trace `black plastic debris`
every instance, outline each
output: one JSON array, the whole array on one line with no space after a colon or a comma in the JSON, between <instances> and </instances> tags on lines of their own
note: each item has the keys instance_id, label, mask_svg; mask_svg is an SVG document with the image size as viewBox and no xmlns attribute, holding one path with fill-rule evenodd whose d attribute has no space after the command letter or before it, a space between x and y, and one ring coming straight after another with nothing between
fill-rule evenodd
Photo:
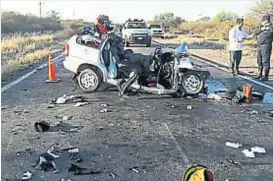
<instances>
[{"instance_id":1,"label":"black plastic debris","mask_svg":"<svg viewBox=\"0 0 273 181\"><path fill-rule=\"evenodd\" d=\"M71 163L70 167L68 168L68 172L74 172L74 175L83 175L96 174L100 174L104 172L100 171L96 171L85 168L79 167L78 165Z\"/></svg>"},{"instance_id":2,"label":"black plastic debris","mask_svg":"<svg viewBox=\"0 0 273 181\"><path fill-rule=\"evenodd\" d=\"M37 132L44 132L48 130L49 130L50 126L50 124L48 122L44 121L38 121L40 122L35 122L34 127Z\"/></svg>"}]
</instances>

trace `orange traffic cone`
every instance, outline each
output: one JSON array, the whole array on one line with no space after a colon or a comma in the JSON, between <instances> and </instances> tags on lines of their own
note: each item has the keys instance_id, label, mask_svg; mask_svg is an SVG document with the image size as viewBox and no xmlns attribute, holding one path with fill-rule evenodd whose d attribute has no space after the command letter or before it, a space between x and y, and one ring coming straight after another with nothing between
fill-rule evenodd
<instances>
[{"instance_id":1,"label":"orange traffic cone","mask_svg":"<svg viewBox=\"0 0 273 181\"><path fill-rule=\"evenodd\" d=\"M248 84L245 84L243 87L243 96L245 99L246 103L251 103L252 99L252 85Z\"/></svg>"},{"instance_id":2,"label":"orange traffic cone","mask_svg":"<svg viewBox=\"0 0 273 181\"><path fill-rule=\"evenodd\" d=\"M46 80L46 83L56 83L60 81L61 80L57 79L56 73L54 65L54 62L51 56L52 55L49 55L49 59L48 66L49 70L48 68L48 80Z\"/></svg>"}]
</instances>

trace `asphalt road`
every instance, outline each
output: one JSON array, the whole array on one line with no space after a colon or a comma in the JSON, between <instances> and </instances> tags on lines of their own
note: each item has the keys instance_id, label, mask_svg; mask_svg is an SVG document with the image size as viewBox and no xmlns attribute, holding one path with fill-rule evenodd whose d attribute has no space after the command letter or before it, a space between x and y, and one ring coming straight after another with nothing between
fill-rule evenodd
<instances>
[{"instance_id":1,"label":"asphalt road","mask_svg":"<svg viewBox=\"0 0 273 181\"><path fill-rule=\"evenodd\" d=\"M205 165L212 169L215 174L215 180L223 181L227 179L231 181L270 181L273 177L273 149L272 145L273 133L272 119L259 114L248 114L254 109L260 108L262 104L248 105L239 105L226 101L203 101L199 99L191 98L176 99L164 96L136 95L125 98L118 98L115 88L107 89L107 85L94 94L83 94L79 88L69 80L71 74L62 68L61 59L56 62L57 75L61 82L54 84L46 84L47 72L46 68L39 70L28 78L8 90L2 94L2 107L8 107L2 110L2 143L1 156L2 164L1 171L3 180L20 178L24 172L28 170L34 173L32 180L39 181L57 181L63 178L75 181L98 180L150 181L154 180L175 181L182 180L185 170L193 164L200 164ZM57 148L78 147L83 161L79 165L90 169L103 171L101 174L83 175L75 175L67 171L70 165L70 161L66 152L58 152L61 156L56 161L60 173L44 172L35 170L31 167L42 153L53 145ZM209 82L209 89L219 88L219 84L228 87L236 87L248 82L241 78L231 76L221 70L208 66L213 78ZM58 105L54 108L47 108L50 101L65 94L69 95L82 94L90 100L91 104L76 108L73 103ZM267 150L267 154L256 154L256 158L246 158L241 151L252 146L261 146ZM41 120L48 121L52 126L49 132L38 133L34 131L34 123ZM230 148L225 146L226 141L243 143L243 148L238 149ZM134 51L144 53L150 53L152 48L136 47ZM100 113L103 103L109 104L108 109L114 112ZM264 92L270 92L271 90L254 84L255 89ZM64 121L57 117L74 116L71 120ZM186 109L188 105L192 106L191 110ZM200 66L205 64L196 61ZM132 167L136 167L136 171L131 170Z\"/></svg>"}]
</instances>

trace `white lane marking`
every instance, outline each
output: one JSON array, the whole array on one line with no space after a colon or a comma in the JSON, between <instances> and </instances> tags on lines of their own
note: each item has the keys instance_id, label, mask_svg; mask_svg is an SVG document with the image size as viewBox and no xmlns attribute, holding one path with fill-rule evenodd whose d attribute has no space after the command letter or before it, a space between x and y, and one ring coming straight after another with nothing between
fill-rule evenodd
<instances>
[{"instance_id":1,"label":"white lane marking","mask_svg":"<svg viewBox=\"0 0 273 181\"><path fill-rule=\"evenodd\" d=\"M168 123L163 123L163 124L165 127L167 131L170 135L173 141L176 145L177 150L179 151L180 155L185 163L186 165L186 167L192 166L190 164L190 162L188 158L184 152L182 150L179 144L176 139L173 135L167 124Z\"/></svg>"},{"instance_id":2,"label":"white lane marking","mask_svg":"<svg viewBox=\"0 0 273 181\"><path fill-rule=\"evenodd\" d=\"M1 88L1 93L5 92L7 90L16 85L33 74L38 71L37 70L37 69L41 69L45 67L45 65L46 67L48 63L45 63L43 64L37 68L30 72L20 77L14 81L8 84ZM63 56L63 54L62 54L58 55L58 56L53 59L56 60Z\"/></svg>"},{"instance_id":3,"label":"white lane marking","mask_svg":"<svg viewBox=\"0 0 273 181\"><path fill-rule=\"evenodd\" d=\"M272 90L273 90L273 87L269 85L259 82L249 77L241 75L237 75L237 76L249 81L264 87L269 89ZM212 66L218 69L222 70L226 72L229 72L229 70L225 68L207 61L201 59L196 57L191 57L193 58L204 63Z\"/></svg>"}]
</instances>

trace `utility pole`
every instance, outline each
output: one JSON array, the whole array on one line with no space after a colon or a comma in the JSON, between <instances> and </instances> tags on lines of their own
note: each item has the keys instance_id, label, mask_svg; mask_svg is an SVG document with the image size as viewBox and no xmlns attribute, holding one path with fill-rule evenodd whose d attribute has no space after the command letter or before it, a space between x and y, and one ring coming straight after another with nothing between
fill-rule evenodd
<instances>
[{"instance_id":1,"label":"utility pole","mask_svg":"<svg viewBox=\"0 0 273 181\"><path fill-rule=\"evenodd\" d=\"M41 0L40 0L39 5L40 18L42 18L42 4Z\"/></svg>"},{"instance_id":2,"label":"utility pole","mask_svg":"<svg viewBox=\"0 0 273 181\"><path fill-rule=\"evenodd\" d=\"M73 18L75 21L75 10L73 10Z\"/></svg>"}]
</instances>

